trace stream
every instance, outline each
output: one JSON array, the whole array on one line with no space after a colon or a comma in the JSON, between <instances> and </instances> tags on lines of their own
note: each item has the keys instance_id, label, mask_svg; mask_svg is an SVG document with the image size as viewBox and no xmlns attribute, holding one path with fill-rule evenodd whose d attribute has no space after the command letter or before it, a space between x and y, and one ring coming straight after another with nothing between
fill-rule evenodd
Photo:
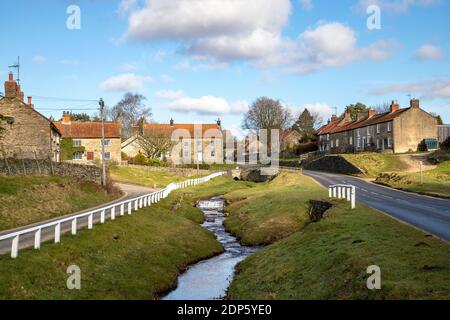
<instances>
[{"instance_id":1,"label":"stream","mask_svg":"<svg viewBox=\"0 0 450 320\"><path fill-rule=\"evenodd\" d=\"M254 252L258 250L258 247L250 247L242 246L237 239L225 231L223 224L225 217L223 213L225 202L222 198L217 197L204 201L199 201L197 207L205 214L205 221L202 225L202 227L214 233L217 239L222 245L225 251L221 254L217 256L200 262L189 267L185 273L178 277L178 287L162 299L164 300L205 300L224 299L228 288L233 278L236 265Z\"/></svg>"}]
</instances>

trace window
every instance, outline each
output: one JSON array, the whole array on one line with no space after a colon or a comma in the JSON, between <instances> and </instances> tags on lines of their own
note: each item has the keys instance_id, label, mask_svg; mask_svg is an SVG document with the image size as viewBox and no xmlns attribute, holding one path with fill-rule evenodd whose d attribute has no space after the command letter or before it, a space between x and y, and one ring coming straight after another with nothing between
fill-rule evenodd
<instances>
[{"instance_id":1,"label":"window","mask_svg":"<svg viewBox=\"0 0 450 320\"><path fill-rule=\"evenodd\" d=\"M111 153L109 152L105 152L104 155L104 159L106 160L110 160L111 158Z\"/></svg>"},{"instance_id":2,"label":"window","mask_svg":"<svg viewBox=\"0 0 450 320\"><path fill-rule=\"evenodd\" d=\"M367 127L366 131L367 129L367 136L370 137L370 127Z\"/></svg>"},{"instance_id":3,"label":"window","mask_svg":"<svg viewBox=\"0 0 450 320\"><path fill-rule=\"evenodd\" d=\"M81 140L73 140L73 147L81 147L82 145Z\"/></svg>"},{"instance_id":4,"label":"window","mask_svg":"<svg viewBox=\"0 0 450 320\"><path fill-rule=\"evenodd\" d=\"M83 152L75 152L73 155L73 160L82 160L83 158Z\"/></svg>"},{"instance_id":5,"label":"window","mask_svg":"<svg viewBox=\"0 0 450 320\"><path fill-rule=\"evenodd\" d=\"M349 138L349 144L352 145L353 145L353 138L351 135Z\"/></svg>"},{"instance_id":6,"label":"window","mask_svg":"<svg viewBox=\"0 0 450 320\"><path fill-rule=\"evenodd\" d=\"M334 140L331 140L331 148L335 147L334 146Z\"/></svg>"},{"instance_id":7,"label":"window","mask_svg":"<svg viewBox=\"0 0 450 320\"><path fill-rule=\"evenodd\" d=\"M388 148L391 148L392 146L392 142L391 137L388 137L388 141L387 145L388 143Z\"/></svg>"},{"instance_id":8,"label":"window","mask_svg":"<svg viewBox=\"0 0 450 320\"><path fill-rule=\"evenodd\" d=\"M377 134L381 133L380 132L380 124L377 124L376 129Z\"/></svg>"},{"instance_id":9,"label":"window","mask_svg":"<svg viewBox=\"0 0 450 320\"><path fill-rule=\"evenodd\" d=\"M360 138L358 136L357 143L357 148L360 148L361 144Z\"/></svg>"},{"instance_id":10,"label":"window","mask_svg":"<svg viewBox=\"0 0 450 320\"><path fill-rule=\"evenodd\" d=\"M339 147L339 139L336 139L336 147Z\"/></svg>"},{"instance_id":11,"label":"window","mask_svg":"<svg viewBox=\"0 0 450 320\"><path fill-rule=\"evenodd\" d=\"M387 125L387 131L390 132L391 132L391 122L388 122Z\"/></svg>"},{"instance_id":12,"label":"window","mask_svg":"<svg viewBox=\"0 0 450 320\"><path fill-rule=\"evenodd\" d=\"M357 129L357 136L360 137L360 129Z\"/></svg>"},{"instance_id":13,"label":"window","mask_svg":"<svg viewBox=\"0 0 450 320\"><path fill-rule=\"evenodd\" d=\"M197 146L200 147L201 147L201 140L197 140Z\"/></svg>"},{"instance_id":14,"label":"window","mask_svg":"<svg viewBox=\"0 0 450 320\"><path fill-rule=\"evenodd\" d=\"M215 151L211 151L211 157L215 157Z\"/></svg>"},{"instance_id":15,"label":"window","mask_svg":"<svg viewBox=\"0 0 450 320\"><path fill-rule=\"evenodd\" d=\"M105 147L109 147L111 144L111 140L107 139L105 139L104 141L103 139L104 145Z\"/></svg>"},{"instance_id":16,"label":"window","mask_svg":"<svg viewBox=\"0 0 450 320\"><path fill-rule=\"evenodd\" d=\"M185 158L189 157L189 151L185 150L184 152L184 156Z\"/></svg>"},{"instance_id":17,"label":"window","mask_svg":"<svg viewBox=\"0 0 450 320\"><path fill-rule=\"evenodd\" d=\"M327 136L327 141L331 140L328 138L330 138L328 133Z\"/></svg>"},{"instance_id":18,"label":"window","mask_svg":"<svg viewBox=\"0 0 450 320\"><path fill-rule=\"evenodd\" d=\"M380 141L381 140L377 139L377 149L380 149Z\"/></svg>"},{"instance_id":19,"label":"window","mask_svg":"<svg viewBox=\"0 0 450 320\"><path fill-rule=\"evenodd\" d=\"M189 147L189 141L184 141L184 145L185 147Z\"/></svg>"}]
</instances>

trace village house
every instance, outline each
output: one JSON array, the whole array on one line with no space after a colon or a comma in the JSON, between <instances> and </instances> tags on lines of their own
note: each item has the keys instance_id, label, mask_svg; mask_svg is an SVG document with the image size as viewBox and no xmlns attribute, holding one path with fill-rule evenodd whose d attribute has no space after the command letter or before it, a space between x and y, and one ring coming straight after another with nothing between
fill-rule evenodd
<instances>
[{"instance_id":1,"label":"village house","mask_svg":"<svg viewBox=\"0 0 450 320\"><path fill-rule=\"evenodd\" d=\"M220 163L223 161L223 142L221 124L220 118L215 124L177 124L172 118L169 124L150 124L142 123L136 127L136 134L122 143L122 152L133 158L139 153L145 154L145 153L139 140L154 135L161 135L172 141L174 145L178 145L178 156L184 164L190 164L199 162ZM165 159L170 162L174 160L174 156L170 152L159 155L160 160Z\"/></svg>"},{"instance_id":2,"label":"village house","mask_svg":"<svg viewBox=\"0 0 450 320\"><path fill-rule=\"evenodd\" d=\"M10 73L9 78L4 85L4 96L0 100L0 114L9 119L6 123L1 124L4 129L0 138L0 155L3 157L10 157L20 159L29 159L50 160L58 162L60 158L60 142L61 134L59 130L50 120L40 113L36 111L32 102L32 97L28 97L26 104L24 101L24 95L19 84L15 81L12 73Z\"/></svg>"},{"instance_id":3,"label":"village house","mask_svg":"<svg viewBox=\"0 0 450 320\"><path fill-rule=\"evenodd\" d=\"M323 152L340 153L344 153L366 151L379 151L390 150L396 153L403 153L411 151L417 151L419 146L424 139L430 139L437 140L437 122L436 118L420 108L420 100L414 99L410 101L410 108L401 108L395 101L390 105L390 109L387 113L378 114L374 111L370 109L366 114L358 114L357 119L353 120L348 112L342 118L334 117L325 125L317 131L318 138L319 150Z\"/></svg>"},{"instance_id":4,"label":"village house","mask_svg":"<svg viewBox=\"0 0 450 320\"><path fill-rule=\"evenodd\" d=\"M62 119L58 122L53 122L62 134L62 150L69 143L68 148L73 151L65 160L71 161L76 163L91 164L101 161L102 157L102 122L81 122L73 121L70 112L64 112ZM118 122L104 122L104 139L105 153L104 158L105 160L119 163L121 160L121 124Z\"/></svg>"}]
</instances>

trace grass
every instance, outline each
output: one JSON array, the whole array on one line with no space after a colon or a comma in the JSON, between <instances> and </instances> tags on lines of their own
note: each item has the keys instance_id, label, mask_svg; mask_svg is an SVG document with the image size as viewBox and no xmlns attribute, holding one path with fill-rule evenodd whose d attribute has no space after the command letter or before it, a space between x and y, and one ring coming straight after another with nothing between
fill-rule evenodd
<instances>
[{"instance_id":1,"label":"grass","mask_svg":"<svg viewBox=\"0 0 450 320\"><path fill-rule=\"evenodd\" d=\"M316 198L317 190L321 188L313 181L299 174L282 173L271 182L255 185L251 188L237 190L226 194L226 199L231 203L226 209L230 216L225 221L225 228L238 237L243 244L250 245L263 245L272 243L289 235L301 229L308 221L308 200Z\"/></svg>"},{"instance_id":2,"label":"grass","mask_svg":"<svg viewBox=\"0 0 450 320\"><path fill-rule=\"evenodd\" d=\"M18 227L26 225L89 208L111 201L120 196L120 194L107 194L104 189L92 182L81 182L68 177L31 176L0 177L0 230L4 230Z\"/></svg>"},{"instance_id":3,"label":"grass","mask_svg":"<svg viewBox=\"0 0 450 320\"><path fill-rule=\"evenodd\" d=\"M93 231L83 230L76 236L64 235L60 244L44 244L39 253L31 249L21 250L16 261L6 256L0 256L0 299L153 299L174 286L178 275L189 264L222 252L222 247L212 234L197 224L203 220L202 214L192 206L199 199L225 193L232 189L249 187L248 183L236 182L226 177L220 177L205 184L175 192L157 204L103 225L95 225ZM66 270L69 265L78 265L81 270L81 290L67 290L66 283L68 277Z\"/></svg>"},{"instance_id":4,"label":"grass","mask_svg":"<svg viewBox=\"0 0 450 320\"><path fill-rule=\"evenodd\" d=\"M110 167L110 175L113 180L117 182L130 183L144 186L161 188L166 186L172 182L177 182L184 181L188 179L196 178L198 176L192 176L180 175L175 172L171 172L169 169L166 171L154 171L146 170L138 168L126 167Z\"/></svg>"},{"instance_id":5,"label":"grass","mask_svg":"<svg viewBox=\"0 0 450 320\"><path fill-rule=\"evenodd\" d=\"M394 188L428 195L450 198L450 161L446 161L442 163L435 169L423 172L423 184L421 181L420 173L407 173L381 174L374 182L381 184Z\"/></svg>"},{"instance_id":6,"label":"grass","mask_svg":"<svg viewBox=\"0 0 450 320\"><path fill-rule=\"evenodd\" d=\"M411 299L450 299L450 245L396 221L371 208L358 204L357 210L349 210L348 203L337 202L324 219L317 223L305 223L301 230L259 251L240 264L237 275L231 285L228 295L230 299ZM377 265L381 268L382 278L382 290L371 291L366 288L366 268L372 265ZM267 210L269 215L273 208L269 207L272 198L259 198L258 211ZM317 186L313 197L325 197L327 192ZM303 185L298 185L297 194L302 194L304 189ZM306 187L306 193L312 192L313 185ZM249 216L257 213L248 211Z\"/></svg>"},{"instance_id":7,"label":"grass","mask_svg":"<svg viewBox=\"0 0 450 320\"><path fill-rule=\"evenodd\" d=\"M375 177L384 172L390 172L406 170L409 167L403 162L395 155L391 154L376 153L364 152L366 153L346 154L340 154L340 156L357 167L361 169L364 173L363 175L367 177Z\"/></svg>"}]
</instances>

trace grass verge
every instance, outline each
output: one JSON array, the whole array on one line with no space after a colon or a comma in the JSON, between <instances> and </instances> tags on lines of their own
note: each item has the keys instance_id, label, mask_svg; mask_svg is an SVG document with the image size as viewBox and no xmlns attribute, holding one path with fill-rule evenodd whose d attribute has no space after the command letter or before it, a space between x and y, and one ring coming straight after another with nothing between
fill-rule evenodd
<instances>
[{"instance_id":1,"label":"grass verge","mask_svg":"<svg viewBox=\"0 0 450 320\"><path fill-rule=\"evenodd\" d=\"M377 183L398 189L427 195L450 198L450 161L446 161L442 163L435 169L423 172L423 182L422 184L420 173L388 173L382 174L374 181Z\"/></svg>"},{"instance_id":2,"label":"grass verge","mask_svg":"<svg viewBox=\"0 0 450 320\"><path fill-rule=\"evenodd\" d=\"M83 230L76 236L63 236L61 244L44 244L39 253L31 249L21 250L18 258L14 260L6 256L0 256L0 299L154 299L161 293L173 287L180 272L189 264L222 252L222 247L212 234L197 224L203 220L200 211L192 207L196 200L226 193L235 188L248 188L248 183L236 182L226 177L220 177L204 184L172 193L169 197L157 204L103 225L95 225L93 231ZM69 265L78 265L81 270L81 290L67 290L66 283L68 276L66 272Z\"/></svg>"},{"instance_id":3,"label":"grass verge","mask_svg":"<svg viewBox=\"0 0 450 320\"><path fill-rule=\"evenodd\" d=\"M18 176L16 177L0 177L0 230L4 230L18 227L30 224L86 209L108 202L120 197L120 193L108 194L103 188L92 182L83 182L68 177L30 176Z\"/></svg>"},{"instance_id":4,"label":"grass verge","mask_svg":"<svg viewBox=\"0 0 450 320\"><path fill-rule=\"evenodd\" d=\"M370 152L363 152L365 153L345 154L341 154L339 155L355 166L359 168L364 172L364 176L369 177L374 177L378 176L381 172L391 172L398 171L400 172L408 168L407 164L400 160L396 155Z\"/></svg>"},{"instance_id":5,"label":"grass verge","mask_svg":"<svg viewBox=\"0 0 450 320\"><path fill-rule=\"evenodd\" d=\"M400 223L371 208L358 204L358 208L352 211L348 207L348 203L337 203L319 223L305 223L302 230L259 251L240 264L237 275L231 285L228 295L230 299L450 299L450 249L449 245L422 232ZM366 268L372 265L377 265L381 268L382 278L382 290L369 291L366 286L367 275ZM325 191L317 187L314 198L326 197ZM258 210L262 210L271 199L261 198ZM298 185L298 194L303 193L303 185Z\"/></svg>"}]
</instances>

